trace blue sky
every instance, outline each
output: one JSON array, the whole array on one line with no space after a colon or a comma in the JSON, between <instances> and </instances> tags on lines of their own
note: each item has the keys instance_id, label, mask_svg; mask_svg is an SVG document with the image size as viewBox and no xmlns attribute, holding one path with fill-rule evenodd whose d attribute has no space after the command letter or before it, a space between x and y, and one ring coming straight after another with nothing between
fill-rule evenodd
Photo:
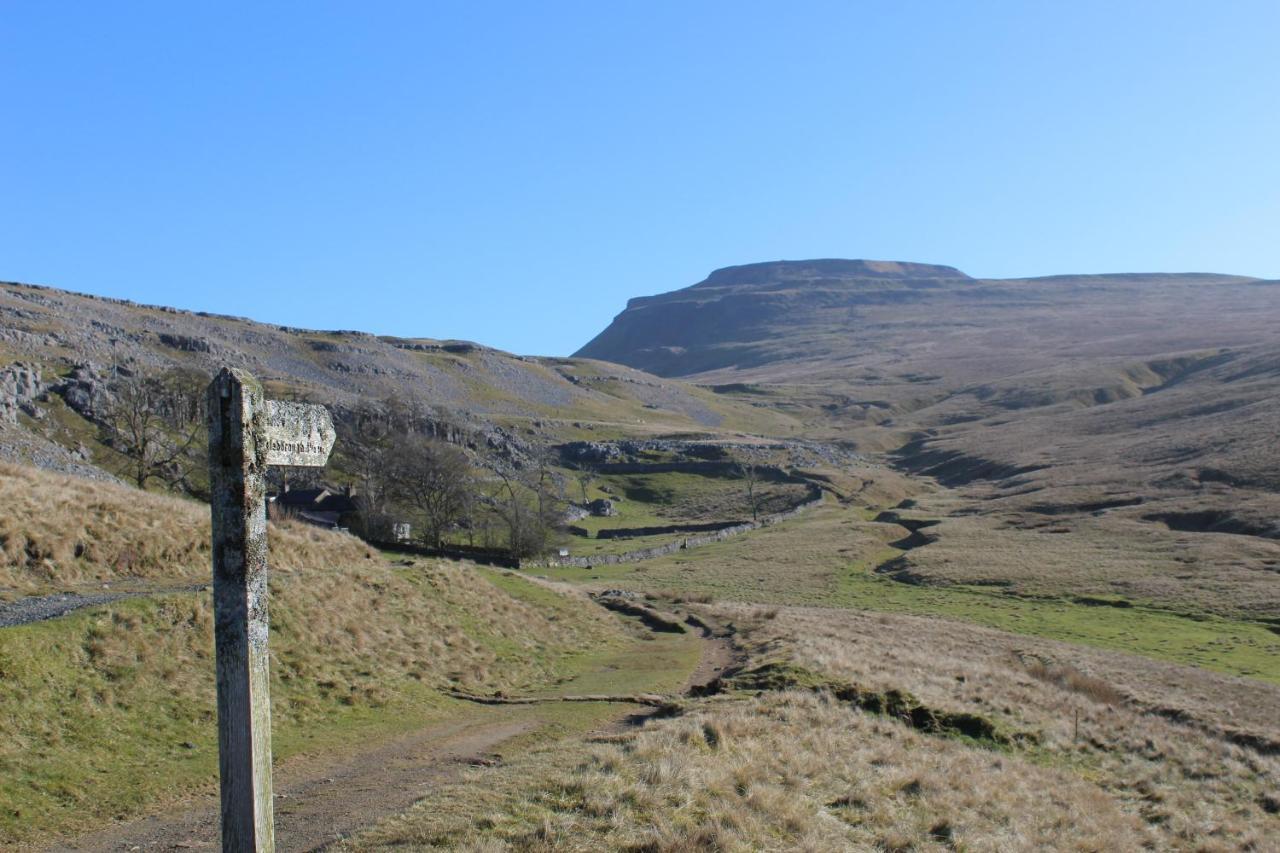
<instances>
[{"instance_id":1,"label":"blue sky","mask_svg":"<svg viewBox=\"0 0 1280 853\"><path fill-rule=\"evenodd\" d=\"M691 285L715 267L777 258L864 257L947 263L980 277L1148 270L1207 270L1280 278L1280 3L1266 2L1037 2L253 3L70 3L2 1L0 9L0 277L293 325L476 340L523 353L567 355L599 331L632 297Z\"/></svg>"}]
</instances>

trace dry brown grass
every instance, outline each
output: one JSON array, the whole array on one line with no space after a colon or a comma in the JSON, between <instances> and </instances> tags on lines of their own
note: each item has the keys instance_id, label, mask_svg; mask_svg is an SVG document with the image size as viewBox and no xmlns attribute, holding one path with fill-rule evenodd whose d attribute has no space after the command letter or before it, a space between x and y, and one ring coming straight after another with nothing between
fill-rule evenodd
<instances>
[{"instance_id":1,"label":"dry brown grass","mask_svg":"<svg viewBox=\"0 0 1280 853\"><path fill-rule=\"evenodd\" d=\"M1263 803L1280 785L1280 717L1280 687L1123 654L1022 637L958 623L907 616L785 607L773 618L760 618L757 607L721 606L717 614L748 627L754 665L782 664L871 690L910 693L931 709L982 716L1008 737L1013 750L1043 764L1073 770L1096 784L1126 813L1140 816L1163 846L1193 848L1200 844L1258 845L1280 829L1280 819L1268 813Z\"/></svg>"},{"instance_id":2,"label":"dry brown grass","mask_svg":"<svg viewBox=\"0 0 1280 853\"><path fill-rule=\"evenodd\" d=\"M207 506L193 501L141 491L123 486L0 463L0 494L4 495L4 511L0 516L0 598L123 579L196 580L207 578L211 570L209 512ZM286 522L271 525L271 569L286 572L327 565L351 564L373 555L357 538L330 533L307 525Z\"/></svg>"},{"instance_id":3,"label":"dry brown grass","mask_svg":"<svg viewBox=\"0 0 1280 853\"><path fill-rule=\"evenodd\" d=\"M905 616L802 608L720 605L705 610L738 626L749 659L743 673L729 682L763 692L727 693L698 701L680 718L652 723L637 734L607 737L574 747L564 744L436 792L413 810L349 842L350 850L452 847L480 850L746 851L751 850L1274 850L1280 819L1273 812L1280 770L1279 688L1135 657L1025 638L957 623ZM860 710L841 685L863 695L897 695L940 714L963 715L991 723L993 738L930 734L908 719Z\"/></svg>"},{"instance_id":4,"label":"dry brown grass","mask_svg":"<svg viewBox=\"0 0 1280 853\"><path fill-rule=\"evenodd\" d=\"M885 550L885 540L893 538L896 528L866 523L856 510L838 505L829 497L826 503L788 521L724 541L619 568L597 566L593 573L600 576L597 586L606 587L622 583L629 587L687 596L696 595L741 601L775 601L789 603L822 603L835 589L837 579L855 561L862 561ZM583 579L580 572L563 576L575 581Z\"/></svg>"},{"instance_id":5,"label":"dry brown grass","mask_svg":"<svg viewBox=\"0 0 1280 853\"><path fill-rule=\"evenodd\" d=\"M0 843L55 829L86 829L209 784L216 779L212 607L207 593L183 593L116 603L51 621L0 631L0 784ZM320 750L445 715L443 690L528 692L563 677L583 651L605 648L623 637L614 617L532 586L520 597L510 595L473 569L442 563L395 571L380 560L354 564L277 573L271 581L272 720L278 758L303 749Z\"/></svg>"},{"instance_id":6,"label":"dry brown grass","mask_svg":"<svg viewBox=\"0 0 1280 853\"><path fill-rule=\"evenodd\" d=\"M1060 770L1038 766L1024 759L920 734L896 721L856 711L819 694L786 692L707 706L680 719L659 723L619 742L597 744L576 765L547 755L504 770L478 772L467 784L431 796L410 813L350 842L350 849L453 847L480 850L660 851L845 850L1131 850L1154 838L1140 819L1125 812L1099 788Z\"/></svg>"},{"instance_id":7,"label":"dry brown grass","mask_svg":"<svg viewBox=\"0 0 1280 853\"><path fill-rule=\"evenodd\" d=\"M1083 672L1072 664L1053 661L1034 654L1019 655L1028 673L1034 678L1057 685L1065 690L1107 705L1116 706L1123 704L1129 697L1106 681Z\"/></svg>"}]
</instances>

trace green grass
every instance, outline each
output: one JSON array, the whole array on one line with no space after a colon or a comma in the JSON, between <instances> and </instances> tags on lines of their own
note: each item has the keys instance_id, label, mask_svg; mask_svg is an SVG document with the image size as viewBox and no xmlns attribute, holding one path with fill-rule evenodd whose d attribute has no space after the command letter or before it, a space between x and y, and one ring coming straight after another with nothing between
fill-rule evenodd
<instances>
[{"instance_id":1,"label":"green grass","mask_svg":"<svg viewBox=\"0 0 1280 853\"><path fill-rule=\"evenodd\" d=\"M638 572L642 573L645 563L630 563L617 565L600 565L587 569L563 566L540 567L531 571L531 573L554 580L572 583L620 581L635 581ZM651 588L642 584L633 584L639 587Z\"/></svg>"},{"instance_id":2,"label":"green grass","mask_svg":"<svg viewBox=\"0 0 1280 853\"><path fill-rule=\"evenodd\" d=\"M128 627L131 644L167 647L178 632L168 630L174 610L186 610L194 594L116 603L107 611L89 611L46 622L6 629L0 636L1 707L10 719L3 728L16 739L0 755L0 840L81 830L138 812L156 800L213 789L217 776L216 708L212 693L212 648L199 659L206 671L181 673L181 664L154 666L139 659L127 646L94 651L93 642L106 639L118 625ZM313 683L275 684L273 699L313 710L300 725L278 713L273 720L273 754L278 761L312 750L334 751L417 727L449 715L453 703L420 682L404 679L376 703L358 701L351 704ZM85 665L96 656L100 665Z\"/></svg>"},{"instance_id":3,"label":"green grass","mask_svg":"<svg viewBox=\"0 0 1280 853\"><path fill-rule=\"evenodd\" d=\"M538 571L558 580L676 593L708 594L722 600L775 604L854 608L955 619L1021 634L1080 643L1280 683L1280 637L1262 624L1203 614L1176 613L1134 602L1132 607L1089 606L1067 598L1014 596L990 587L916 585L873 573L872 568L901 553L884 543L892 528L867 523L863 518L874 513L829 505L784 523L700 548L649 561L584 569L554 568Z\"/></svg>"},{"instance_id":4,"label":"green grass","mask_svg":"<svg viewBox=\"0 0 1280 853\"><path fill-rule=\"evenodd\" d=\"M354 572L273 582L272 645L273 752L278 760L306 752L339 754L433 722L474 712L474 706L446 698L439 688L457 680L464 689L526 691L568 681L640 644L619 619L515 576L485 571L473 580L461 569L433 573L372 568ZM216 786L216 741L211 610L207 594L186 593L123 601L58 619L0 630L0 835L0 844L85 831Z\"/></svg>"},{"instance_id":5,"label":"green grass","mask_svg":"<svg viewBox=\"0 0 1280 853\"><path fill-rule=\"evenodd\" d=\"M1124 607L1090 606L1063 599L1033 599L964 586L934 587L903 583L872 573L865 563L851 566L839 579L829 605L934 616L970 622L1007 631L1106 648L1280 683L1280 637L1257 623L1209 616L1197 618L1143 606Z\"/></svg>"},{"instance_id":6,"label":"green grass","mask_svg":"<svg viewBox=\"0 0 1280 853\"><path fill-rule=\"evenodd\" d=\"M702 642L692 634L647 634L623 644L594 652L578 660L576 674L546 689L535 691L532 695L590 695L595 694L626 695L644 693L670 694L678 692L699 663ZM593 702L567 702L536 705L539 728L511 741L508 748L515 751L558 740L596 728L637 707L629 704Z\"/></svg>"},{"instance_id":7,"label":"green grass","mask_svg":"<svg viewBox=\"0 0 1280 853\"><path fill-rule=\"evenodd\" d=\"M566 541L572 557L589 557L612 554L619 554L662 545L680 538L680 534L669 533L638 537L606 539L586 539L574 537Z\"/></svg>"},{"instance_id":8,"label":"green grass","mask_svg":"<svg viewBox=\"0 0 1280 853\"><path fill-rule=\"evenodd\" d=\"M601 530L719 521L742 521L750 516L741 482L733 478L677 472L663 472L650 474L609 474L599 476L588 491L588 498L611 498L615 500L616 515L608 517L589 517L573 522L574 526L587 530L592 538L570 536L564 541L572 556L588 556L618 554L665 544L682 538L677 532L621 539L594 539ZM772 484L761 484L761 494L776 491ZM580 498L575 485L574 496Z\"/></svg>"}]
</instances>

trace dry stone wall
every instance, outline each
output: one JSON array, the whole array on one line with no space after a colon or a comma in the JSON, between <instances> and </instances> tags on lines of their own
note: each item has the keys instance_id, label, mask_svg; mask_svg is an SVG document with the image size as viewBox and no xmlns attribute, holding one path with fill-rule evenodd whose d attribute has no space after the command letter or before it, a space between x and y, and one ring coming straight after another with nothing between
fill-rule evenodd
<instances>
[{"instance_id":1,"label":"dry stone wall","mask_svg":"<svg viewBox=\"0 0 1280 853\"><path fill-rule=\"evenodd\" d=\"M746 522L705 534L690 536L659 545L618 554L554 558L544 561L523 561L520 568L575 567L588 569L598 565L612 565L643 561L722 541L747 532L776 524L795 517L823 501L823 492L818 486L810 484L810 492L806 500L789 510L764 517L754 522Z\"/></svg>"}]
</instances>

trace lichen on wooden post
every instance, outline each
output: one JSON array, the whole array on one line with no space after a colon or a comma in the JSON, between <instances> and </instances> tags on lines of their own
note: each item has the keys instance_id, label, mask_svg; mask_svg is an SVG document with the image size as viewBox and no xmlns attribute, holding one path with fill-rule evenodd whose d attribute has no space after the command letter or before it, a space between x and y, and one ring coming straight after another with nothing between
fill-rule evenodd
<instances>
[{"instance_id":1,"label":"lichen on wooden post","mask_svg":"<svg viewBox=\"0 0 1280 853\"><path fill-rule=\"evenodd\" d=\"M274 851L274 837L271 768L267 588L267 530L263 473L266 466L265 419L266 406L261 386L249 373L223 368L208 388L208 418L212 537L222 845L224 851Z\"/></svg>"}]
</instances>

